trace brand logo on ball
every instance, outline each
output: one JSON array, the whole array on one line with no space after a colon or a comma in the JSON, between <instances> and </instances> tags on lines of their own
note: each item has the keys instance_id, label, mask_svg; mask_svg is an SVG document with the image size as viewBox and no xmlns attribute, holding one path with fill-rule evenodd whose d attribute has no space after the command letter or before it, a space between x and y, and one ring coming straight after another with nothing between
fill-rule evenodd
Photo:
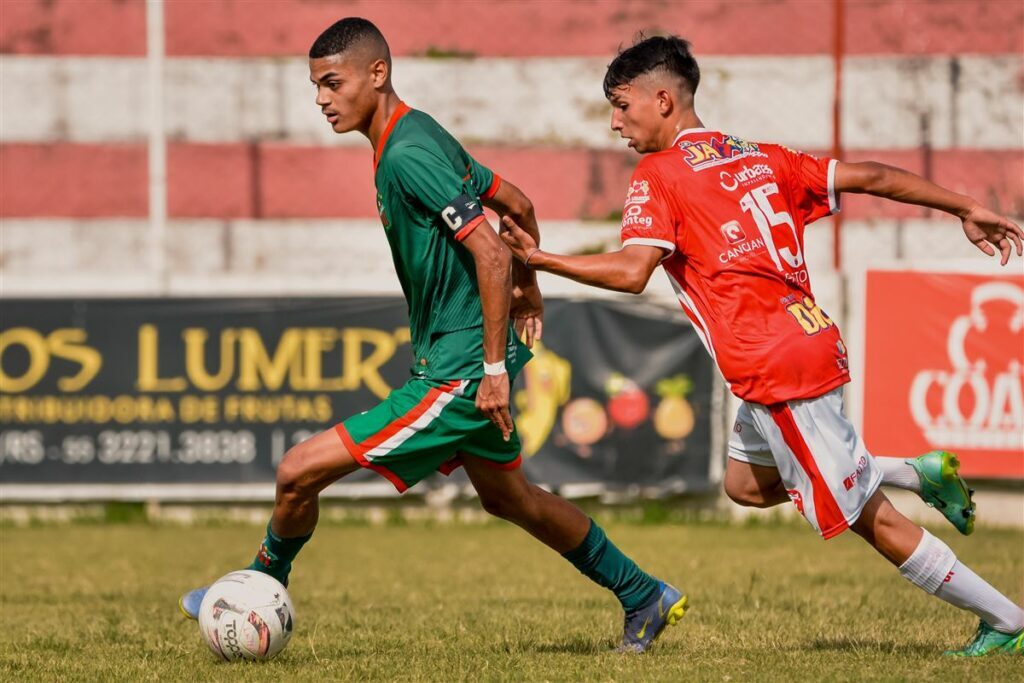
<instances>
[{"instance_id":1,"label":"brand logo on ball","mask_svg":"<svg viewBox=\"0 0 1024 683\"><path fill-rule=\"evenodd\" d=\"M235 658L240 658L244 655L238 639L235 621L231 620L225 625L224 632L224 643L228 649Z\"/></svg>"}]
</instances>

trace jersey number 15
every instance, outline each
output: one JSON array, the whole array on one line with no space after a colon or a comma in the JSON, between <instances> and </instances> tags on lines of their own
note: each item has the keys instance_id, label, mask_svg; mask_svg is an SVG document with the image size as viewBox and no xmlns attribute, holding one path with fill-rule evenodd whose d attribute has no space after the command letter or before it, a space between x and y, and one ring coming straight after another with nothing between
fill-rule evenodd
<instances>
[{"instance_id":1,"label":"jersey number 15","mask_svg":"<svg viewBox=\"0 0 1024 683\"><path fill-rule=\"evenodd\" d=\"M793 269L798 269L802 266L804 261L794 223L790 214L784 211L776 212L770 203L769 196L778 193L778 187L776 183L767 183L751 190L744 194L739 202L741 208L751 214L763 239L773 261L780 272L784 271L780 257ZM773 239L771 227L788 225L793 236L795 247L795 251L787 247L777 248Z\"/></svg>"}]
</instances>

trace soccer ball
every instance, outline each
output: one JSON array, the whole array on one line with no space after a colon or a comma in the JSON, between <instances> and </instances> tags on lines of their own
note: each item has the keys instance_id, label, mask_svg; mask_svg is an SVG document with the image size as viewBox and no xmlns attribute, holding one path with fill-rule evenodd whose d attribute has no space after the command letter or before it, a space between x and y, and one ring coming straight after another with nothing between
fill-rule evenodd
<instances>
[{"instance_id":1,"label":"soccer ball","mask_svg":"<svg viewBox=\"0 0 1024 683\"><path fill-rule=\"evenodd\" d=\"M211 585L200 606L198 618L200 632L204 641L214 654L227 661L243 659L254 660L269 659L281 651L289 641L294 628L294 609L286 589L280 582L263 573L250 570L230 572Z\"/></svg>"}]
</instances>

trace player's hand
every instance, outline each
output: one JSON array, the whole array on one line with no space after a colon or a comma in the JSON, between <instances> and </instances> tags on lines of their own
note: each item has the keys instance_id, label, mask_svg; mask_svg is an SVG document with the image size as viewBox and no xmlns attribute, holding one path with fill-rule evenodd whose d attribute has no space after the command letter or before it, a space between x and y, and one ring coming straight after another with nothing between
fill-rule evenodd
<instances>
[{"instance_id":1,"label":"player's hand","mask_svg":"<svg viewBox=\"0 0 1024 683\"><path fill-rule=\"evenodd\" d=\"M526 344L529 348L533 348L534 342L540 340L542 335L543 319L543 300L536 282L513 286L510 313L516 333Z\"/></svg>"},{"instance_id":2,"label":"player's hand","mask_svg":"<svg viewBox=\"0 0 1024 683\"><path fill-rule=\"evenodd\" d=\"M509 248L514 256L520 261L525 263L529 258L532 253L538 250L538 246L530 234L520 228L511 217L506 215L502 217L501 223L500 236Z\"/></svg>"},{"instance_id":3,"label":"player's hand","mask_svg":"<svg viewBox=\"0 0 1024 683\"><path fill-rule=\"evenodd\" d=\"M963 219L963 230L968 239L984 253L990 256L995 256L997 247L1001 256L1001 265L1006 265L1015 246L1017 255L1021 256L1024 252L1022 248L1022 241L1024 234L1020 226L1008 219L980 205L975 205L966 215Z\"/></svg>"},{"instance_id":4,"label":"player's hand","mask_svg":"<svg viewBox=\"0 0 1024 683\"><path fill-rule=\"evenodd\" d=\"M508 374L504 373L500 375L484 375L477 393L476 406L501 432L505 441L509 441L514 425L509 408L510 387Z\"/></svg>"}]
</instances>

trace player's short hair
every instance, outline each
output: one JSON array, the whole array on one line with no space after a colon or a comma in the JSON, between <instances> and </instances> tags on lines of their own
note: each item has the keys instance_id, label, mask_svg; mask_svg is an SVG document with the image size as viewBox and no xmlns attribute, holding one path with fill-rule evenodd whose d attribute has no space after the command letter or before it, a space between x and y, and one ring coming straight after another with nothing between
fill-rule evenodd
<instances>
[{"instance_id":1,"label":"player's short hair","mask_svg":"<svg viewBox=\"0 0 1024 683\"><path fill-rule=\"evenodd\" d=\"M376 47L384 52L382 56L390 65L391 60L389 48L383 35L377 27L370 21L359 17L347 17L334 23L319 35L312 45L309 51L309 58L314 59L340 54L358 45L367 43Z\"/></svg>"},{"instance_id":2,"label":"player's short hair","mask_svg":"<svg viewBox=\"0 0 1024 683\"><path fill-rule=\"evenodd\" d=\"M603 84L605 98L610 98L613 90L632 81L641 75L658 70L662 70L680 77L691 94L696 92L700 79L700 71L697 63L690 50L691 46L689 42L675 35L665 36L645 37L641 33L634 45L620 52L608 67Z\"/></svg>"}]
</instances>

